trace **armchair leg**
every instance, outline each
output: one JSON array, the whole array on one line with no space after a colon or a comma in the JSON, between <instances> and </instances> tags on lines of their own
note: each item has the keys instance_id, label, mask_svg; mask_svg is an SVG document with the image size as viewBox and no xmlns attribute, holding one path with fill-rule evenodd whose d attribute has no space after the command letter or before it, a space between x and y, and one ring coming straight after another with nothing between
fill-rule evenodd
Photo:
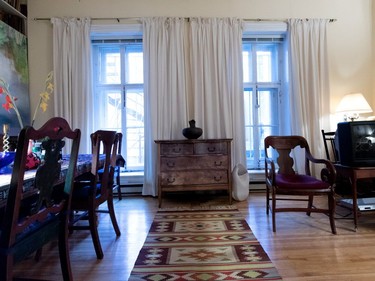
<instances>
[{"instance_id":1,"label":"armchair leg","mask_svg":"<svg viewBox=\"0 0 375 281\"><path fill-rule=\"evenodd\" d=\"M273 232L276 232L276 196L273 190L272 195L272 220Z\"/></svg>"},{"instance_id":2,"label":"armchair leg","mask_svg":"<svg viewBox=\"0 0 375 281\"><path fill-rule=\"evenodd\" d=\"M329 194L328 197L329 216L330 222L331 230L333 234L337 234L335 223L335 221L334 217L336 204L334 194Z\"/></svg>"},{"instance_id":3,"label":"armchair leg","mask_svg":"<svg viewBox=\"0 0 375 281\"><path fill-rule=\"evenodd\" d=\"M308 196L308 210L311 210L313 206L313 195L309 195L311 196ZM309 217L311 215L311 211L309 211L306 213Z\"/></svg>"}]
</instances>

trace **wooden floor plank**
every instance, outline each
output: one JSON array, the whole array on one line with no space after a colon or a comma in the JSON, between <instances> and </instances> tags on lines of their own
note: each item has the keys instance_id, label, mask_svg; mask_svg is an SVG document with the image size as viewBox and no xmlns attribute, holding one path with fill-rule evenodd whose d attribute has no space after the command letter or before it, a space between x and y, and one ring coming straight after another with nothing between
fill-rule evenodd
<instances>
[{"instance_id":1,"label":"wooden floor plank","mask_svg":"<svg viewBox=\"0 0 375 281\"><path fill-rule=\"evenodd\" d=\"M359 281L375 280L375 212L362 214L359 220L359 228L355 233L352 220L336 220L337 236L331 233L328 217L321 214L313 214L309 217L302 213L277 213L277 233L272 232L271 218L266 216L265 203L265 194L261 192L253 192L246 201L233 203L240 211L248 222L255 235L275 265L283 279L287 281L337 280L344 281ZM97 260L90 235L87 231L76 231L71 235L70 242L72 269L75 280L117 280L122 281L128 279L139 251L143 244L154 216L158 209L157 198L137 196L126 196L120 201L116 199L115 208L122 235L117 239L107 214L100 214L99 232L104 254L104 260ZM43 249L43 255L40 261L36 262L32 257L16 265L16 276L21 277L27 277L46 280L61 280L61 272L57 256L57 243L52 243ZM227 205L228 201L227 195L201 192L195 194L167 195L163 201L163 208L196 208ZM323 200L318 200L319 204L324 204Z\"/></svg>"}]
</instances>

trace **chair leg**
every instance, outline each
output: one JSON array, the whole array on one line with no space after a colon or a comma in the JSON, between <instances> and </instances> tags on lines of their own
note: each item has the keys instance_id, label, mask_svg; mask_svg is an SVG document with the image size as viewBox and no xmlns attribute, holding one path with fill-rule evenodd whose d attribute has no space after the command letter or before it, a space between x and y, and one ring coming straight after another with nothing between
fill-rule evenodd
<instances>
[{"instance_id":1,"label":"chair leg","mask_svg":"<svg viewBox=\"0 0 375 281\"><path fill-rule=\"evenodd\" d=\"M272 213L272 222L273 232L276 232L276 196L274 191L272 191L272 211L271 209Z\"/></svg>"},{"instance_id":2,"label":"chair leg","mask_svg":"<svg viewBox=\"0 0 375 281\"><path fill-rule=\"evenodd\" d=\"M95 250L97 257L97 259L102 259L104 256L101 245L98 232L97 225L97 219L95 210L90 209L88 213L89 226L93 242Z\"/></svg>"},{"instance_id":3,"label":"chair leg","mask_svg":"<svg viewBox=\"0 0 375 281\"><path fill-rule=\"evenodd\" d=\"M309 217L311 215L311 211L309 211L312 209L313 205L313 195L309 195L308 198L308 210L310 210L306 212L306 213Z\"/></svg>"},{"instance_id":4,"label":"chair leg","mask_svg":"<svg viewBox=\"0 0 375 281\"><path fill-rule=\"evenodd\" d=\"M0 280L13 280L13 256L9 254L9 255L4 254L6 253L0 253Z\"/></svg>"},{"instance_id":5,"label":"chair leg","mask_svg":"<svg viewBox=\"0 0 375 281\"><path fill-rule=\"evenodd\" d=\"M61 225L62 228L59 235L58 243L59 251L60 263L64 281L72 281L73 277L71 269L70 256L69 252L68 239L68 228L66 223L66 227L62 226Z\"/></svg>"},{"instance_id":6,"label":"chair leg","mask_svg":"<svg viewBox=\"0 0 375 281\"><path fill-rule=\"evenodd\" d=\"M118 172L118 175L116 177L116 181L118 196L119 200L122 200L121 188L120 181L120 172Z\"/></svg>"},{"instance_id":7,"label":"chair leg","mask_svg":"<svg viewBox=\"0 0 375 281\"><path fill-rule=\"evenodd\" d=\"M335 219L334 217L336 205L335 198L333 193L332 193L328 195L328 199L329 215L331 230L333 234L337 234L335 223Z\"/></svg>"},{"instance_id":8,"label":"chair leg","mask_svg":"<svg viewBox=\"0 0 375 281\"><path fill-rule=\"evenodd\" d=\"M266 186L266 214L269 215L269 188L270 187Z\"/></svg>"},{"instance_id":9,"label":"chair leg","mask_svg":"<svg viewBox=\"0 0 375 281\"><path fill-rule=\"evenodd\" d=\"M107 200L107 204L109 212L109 213L111 220L113 226L116 234L116 236L120 236L121 234L117 221L115 214L113 200L113 195L109 195Z\"/></svg>"},{"instance_id":10,"label":"chair leg","mask_svg":"<svg viewBox=\"0 0 375 281\"><path fill-rule=\"evenodd\" d=\"M37 262L41 260L40 259L42 255L42 250L43 248L42 247L40 248L36 251L34 258L36 262L37 260Z\"/></svg>"},{"instance_id":11,"label":"chair leg","mask_svg":"<svg viewBox=\"0 0 375 281\"><path fill-rule=\"evenodd\" d=\"M120 184L117 184L117 188L118 196L119 200L122 200L121 188Z\"/></svg>"}]
</instances>

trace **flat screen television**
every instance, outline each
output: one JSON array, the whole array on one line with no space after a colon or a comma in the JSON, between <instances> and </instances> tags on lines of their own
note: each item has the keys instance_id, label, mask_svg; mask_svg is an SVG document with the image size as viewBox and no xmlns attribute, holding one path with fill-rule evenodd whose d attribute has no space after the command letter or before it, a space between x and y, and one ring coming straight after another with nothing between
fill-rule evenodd
<instances>
[{"instance_id":1,"label":"flat screen television","mask_svg":"<svg viewBox=\"0 0 375 281\"><path fill-rule=\"evenodd\" d=\"M340 164L348 166L361 166L366 167L371 166L375 166L375 120L364 121L344 122L338 123L337 130L335 136L336 149Z\"/></svg>"}]
</instances>

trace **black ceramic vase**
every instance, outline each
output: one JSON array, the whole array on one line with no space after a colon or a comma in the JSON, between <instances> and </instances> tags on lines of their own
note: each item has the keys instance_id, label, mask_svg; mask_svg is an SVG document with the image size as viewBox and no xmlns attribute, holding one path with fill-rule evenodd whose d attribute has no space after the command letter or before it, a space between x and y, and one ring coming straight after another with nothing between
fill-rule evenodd
<instances>
[{"instance_id":1,"label":"black ceramic vase","mask_svg":"<svg viewBox=\"0 0 375 281\"><path fill-rule=\"evenodd\" d=\"M184 128L182 131L183 136L187 138L188 139L198 139L202 134L202 129L195 126L195 120L190 120L189 123L190 127Z\"/></svg>"}]
</instances>

